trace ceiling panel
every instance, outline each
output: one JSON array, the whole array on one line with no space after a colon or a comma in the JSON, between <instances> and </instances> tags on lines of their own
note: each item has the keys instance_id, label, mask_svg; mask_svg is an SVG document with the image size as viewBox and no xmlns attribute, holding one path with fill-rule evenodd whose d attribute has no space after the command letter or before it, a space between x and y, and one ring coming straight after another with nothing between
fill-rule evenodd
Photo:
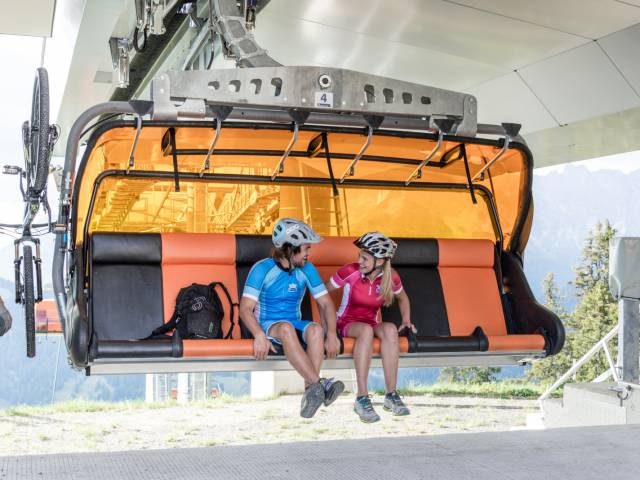
<instances>
[{"instance_id":1,"label":"ceiling panel","mask_svg":"<svg viewBox=\"0 0 640 480\"><path fill-rule=\"evenodd\" d=\"M588 44L524 68L518 71L537 96L561 125L635 107L640 105L640 99L634 92L595 41Z\"/></svg>"},{"instance_id":2,"label":"ceiling panel","mask_svg":"<svg viewBox=\"0 0 640 480\"><path fill-rule=\"evenodd\" d=\"M52 31L55 7L55 0L21 0L12 2L3 2L9 5L1 5L2 13L0 16L0 34L32 36L49 37L52 35Z\"/></svg>"},{"instance_id":3,"label":"ceiling panel","mask_svg":"<svg viewBox=\"0 0 640 480\"><path fill-rule=\"evenodd\" d=\"M263 28L261 23L266 14L277 15L281 21L285 18L306 24L322 25L348 32L362 33L397 45L400 50L407 45L435 51L475 62L491 64L499 68L512 70L585 43L586 39L547 28L439 0L406 0L393 2L384 0L352 0L348 1L330 0L317 1L311 0L277 0L269 3L260 15L257 31ZM331 39L322 39L314 48L323 48L322 44ZM264 44L265 48L272 49L272 45Z\"/></svg>"},{"instance_id":4,"label":"ceiling panel","mask_svg":"<svg viewBox=\"0 0 640 480\"><path fill-rule=\"evenodd\" d=\"M539 0L535 1L527 0L444 0L450 3L469 6L480 10L518 19L554 29L592 39L596 39L628 27L640 21L640 8L629 4L612 0Z\"/></svg>"},{"instance_id":5,"label":"ceiling panel","mask_svg":"<svg viewBox=\"0 0 640 480\"><path fill-rule=\"evenodd\" d=\"M415 82L448 89L462 89L505 74L509 70L471 61L436 51L385 41L373 36L279 15L265 9L260 15L259 26L255 32L256 39L269 53L276 60L287 65L320 65L351 69L373 74Z\"/></svg>"},{"instance_id":6,"label":"ceiling panel","mask_svg":"<svg viewBox=\"0 0 640 480\"><path fill-rule=\"evenodd\" d=\"M603 38L598 42L630 83L636 92L640 92L640 63L638 53L640 42L640 24L634 26Z\"/></svg>"},{"instance_id":7,"label":"ceiling panel","mask_svg":"<svg viewBox=\"0 0 640 480\"><path fill-rule=\"evenodd\" d=\"M535 168L572 162L632 151L640 150L640 108L632 109L571 124L561 128L552 128L523 135L534 155Z\"/></svg>"},{"instance_id":8,"label":"ceiling panel","mask_svg":"<svg viewBox=\"0 0 640 480\"><path fill-rule=\"evenodd\" d=\"M518 123L522 125L522 133L551 128L558 125L553 118L515 72L509 74L464 91L477 97L478 103L478 123L484 123L499 124L503 122Z\"/></svg>"}]
</instances>

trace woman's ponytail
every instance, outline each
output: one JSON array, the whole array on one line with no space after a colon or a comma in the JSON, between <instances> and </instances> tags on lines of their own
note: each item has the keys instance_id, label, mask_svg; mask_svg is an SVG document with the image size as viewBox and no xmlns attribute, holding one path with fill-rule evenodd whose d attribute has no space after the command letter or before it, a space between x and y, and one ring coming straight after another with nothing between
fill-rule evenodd
<instances>
[{"instance_id":1,"label":"woman's ponytail","mask_svg":"<svg viewBox=\"0 0 640 480\"><path fill-rule=\"evenodd\" d=\"M382 278L380 286L380 291L379 298L383 301L383 305L387 307L393 304L394 299L393 286L392 275L391 262L387 259L384 263L382 267L383 269Z\"/></svg>"}]
</instances>

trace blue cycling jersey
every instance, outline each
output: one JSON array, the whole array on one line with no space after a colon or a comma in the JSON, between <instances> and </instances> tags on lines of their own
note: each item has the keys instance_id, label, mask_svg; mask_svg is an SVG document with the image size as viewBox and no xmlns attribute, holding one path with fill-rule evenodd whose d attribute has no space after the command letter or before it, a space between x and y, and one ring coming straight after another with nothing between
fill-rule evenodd
<instances>
[{"instance_id":1,"label":"blue cycling jersey","mask_svg":"<svg viewBox=\"0 0 640 480\"><path fill-rule=\"evenodd\" d=\"M307 261L302 268L296 268L289 272L285 271L271 258L267 258L256 263L249 272L242 295L254 299L257 303L254 312L256 318L260 323L277 320L301 320L300 304L302 302L307 286L313 297L317 298L328 293L319 274L314 266Z\"/></svg>"}]
</instances>

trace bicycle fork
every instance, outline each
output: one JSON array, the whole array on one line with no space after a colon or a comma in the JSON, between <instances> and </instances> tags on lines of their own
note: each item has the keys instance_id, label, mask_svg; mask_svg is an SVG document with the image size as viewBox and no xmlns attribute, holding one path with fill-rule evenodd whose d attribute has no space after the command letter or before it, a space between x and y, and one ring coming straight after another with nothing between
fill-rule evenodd
<instances>
[{"instance_id":1,"label":"bicycle fork","mask_svg":"<svg viewBox=\"0 0 640 480\"><path fill-rule=\"evenodd\" d=\"M25 288L22 281L22 263L23 257L20 253L20 245L25 241L31 241L35 246L35 255L33 259L35 266L36 294L35 303L41 302L43 298L41 265L40 246L40 240L36 238L21 238L14 241L15 254L14 261L15 287L15 303L21 304ZM28 268L32 268L32 266L24 265L24 269Z\"/></svg>"}]
</instances>

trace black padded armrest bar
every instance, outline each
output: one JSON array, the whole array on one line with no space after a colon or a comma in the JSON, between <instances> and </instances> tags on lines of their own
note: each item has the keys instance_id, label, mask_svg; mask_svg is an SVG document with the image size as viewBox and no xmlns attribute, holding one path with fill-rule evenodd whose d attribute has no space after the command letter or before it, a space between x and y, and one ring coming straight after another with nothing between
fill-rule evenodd
<instances>
[{"instance_id":1,"label":"black padded armrest bar","mask_svg":"<svg viewBox=\"0 0 640 480\"><path fill-rule=\"evenodd\" d=\"M96 341L95 358L146 358L169 357L179 358L183 355L182 343L179 338L175 340L171 338L165 339L157 339L130 341L112 340Z\"/></svg>"},{"instance_id":2,"label":"black padded armrest bar","mask_svg":"<svg viewBox=\"0 0 640 480\"><path fill-rule=\"evenodd\" d=\"M409 344L409 353L446 352L475 351L488 351L488 340L481 327L477 327L471 336L449 336L445 337L435 336L417 336L405 329L405 334L408 338Z\"/></svg>"}]
</instances>

